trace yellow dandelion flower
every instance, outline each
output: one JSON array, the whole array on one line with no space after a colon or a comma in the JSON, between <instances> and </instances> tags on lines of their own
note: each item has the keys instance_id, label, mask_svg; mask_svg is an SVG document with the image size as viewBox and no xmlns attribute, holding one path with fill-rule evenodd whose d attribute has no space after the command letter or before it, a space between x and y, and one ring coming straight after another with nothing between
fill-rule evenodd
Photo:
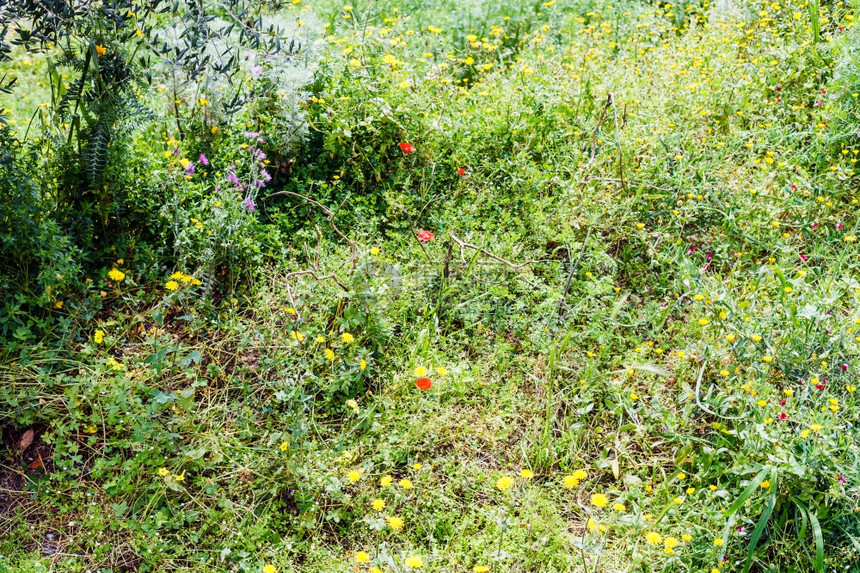
<instances>
[{"instance_id":1,"label":"yellow dandelion flower","mask_svg":"<svg viewBox=\"0 0 860 573\"><path fill-rule=\"evenodd\" d=\"M376 511L383 511L386 505L385 501L381 499L374 499L371 503L372 508Z\"/></svg>"},{"instance_id":2,"label":"yellow dandelion flower","mask_svg":"<svg viewBox=\"0 0 860 573\"><path fill-rule=\"evenodd\" d=\"M651 531L646 534L645 538L647 543L654 545L658 545L662 543L663 538L659 533Z\"/></svg>"},{"instance_id":3,"label":"yellow dandelion flower","mask_svg":"<svg viewBox=\"0 0 860 573\"><path fill-rule=\"evenodd\" d=\"M170 291L175 291L179 288L179 284L176 281L172 280L170 281L169 281L165 284L165 288Z\"/></svg>"},{"instance_id":4,"label":"yellow dandelion flower","mask_svg":"<svg viewBox=\"0 0 860 573\"><path fill-rule=\"evenodd\" d=\"M602 508L606 507L608 504L608 500L607 496L601 493L596 493L591 496L591 502L595 507Z\"/></svg>"},{"instance_id":5,"label":"yellow dandelion flower","mask_svg":"<svg viewBox=\"0 0 860 573\"><path fill-rule=\"evenodd\" d=\"M482 565L475 565L472 570L473 573L488 573L490 570L490 568L486 566Z\"/></svg>"},{"instance_id":6,"label":"yellow dandelion flower","mask_svg":"<svg viewBox=\"0 0 860 573\"><path fill-rule=\"evenodd\" d=\"M266 564L262 569L262 573L278 573L278 569L273 565L269 564Z\"/></svg>"},{"instance_id":7,"label":"yellow dandelion flower","mask_svg":"<svg viewBox=\"0 0 860 573\"><path fill-rule=\"evenodd\" d=\"M352 483L356 483L357 482L361 479L363 471L359 470L352 470L348 472L348 478Z\"/></svg>"},{"instance_id":8,"label":"yellow dandelion flower","mask_svg":"<svg viewBox=\"0 0 860 573\"><path fill-rule=\"evenodd\" d=\"M367 364L366 360L362 358L363 359L360 359L359 368L362 372L363 371L367 368Z\"/></svg>"},{"instance_id":9,"label":"yellow dandelion flower","mask_svg":"<svg viewBox=\"0 0 860 573\"><path fill-rule=\"evenodd\" d=\"M349 344L353 342L354 340L354 336L347 332L343 332L345 333L342 333L341 338L344 343Z\"/></svg>"},{"instance_id":10,"label":"yellow dandelion flower","mask_svg":"<svg viewBox=\"0 0 860 573\"><path fill-rule=\"evenodd\" d=\"M113 281L118 282L124 279L126 275L121 271L115 268L109 271L108 275Z\"/></svg>"},{"instance_id":11,"label":"yellow dandelion flower","mask_svg":"<svg viewBox=\"0 0 860 573\"><path fill-rule=\"evenodd\" d=\"M665 546L666 547L671 549L672 548L677 547L680 543L676 538L669 536L665 538L663 542Z\"/></svg>"},{"instance_id":12,"label":"yellow dandelion flower","mask_svg":"<svg viewBox=\"0 0 860 573\"><path fill-rule=\"evenodd\" d=\"M363 551L357 551L354 557L356 561L360 563L365 563L369 561L370 561L370 556L367 552Z\"/></svg>"},{"instance_id":13,"label":"yellow dandelion flower","mask_svg":"<svg viewBox=\"0 0 860 573\"><path fill-rule=\"evenodd\" d=\"M423 567L423 561L420 557L416 556L410 556L405 560L405 564L409 567L414 569L418 569Z\"/></svg>"},{"instance_id":14,"label":"yellow dandelion flower","mask_svg":"<svg viewBox=\"0 0 860 573\"><path fill-rule=\"evenodd\" d=\"M724 545L724 540L721 538L715 538L713 541L713 545L717 546L719 547Z\"/></svg>"},{"instance_id":15,"label":"yellow dandelion flower","mask_svg":"<svg viewBox=\"0 0 860 573\"><path fill-rule=\"evenodd\" d=\"M563 484L567 489L571 489L578 485L581 481L571 474L566 476L562 480Z\"/></svg>"},{"instance_id":16,"label":"yellow dandelion flower","mask_svg":"<svg viewBox=\"0 0 860 573\"><path fill-rule=\"evenodd\" d=\"M535 476L532 470L525 468L526 469L522 469L520 473L520 477L524 479L531 479Z\"/></svg>"},{"instance_id":17,"label":"yellow dandelion flower","mask_svg":"<svg viewBox=\"0 0 860 573\"><path fill-rule=\"evenodd\" d=\"M408 479L404 478L405 479L401 479L398 483L399 484L401 488L408 490L413 488L414 487L412 482Z\"/></svg>"},{"instance_id":18,"label":"yellow dandelion flower","mask_svg":"<svg viewBox=\"0 0 860 573\"><path fill-rule=\"evenodd\" d=\"M428 369L422 366L419 366L414 369L414 375L418 377L422 377L426 375L428 371L426 370Z\"/></svg>"},{"instance_id":19,"label":"yellow dandelion flower","mask_svg":"<svg viewBox=\"0 0 860 573\"><path fill-rule=\"evenodd\" d=\"M95 343L100 344L103 342L105 333L101 330L99 329L94 332L94 334L93 338Z\"/></svg>"},{"instance_id":20,"label":"yellow dandelion flower","mask_svg":"<svg viewBox=\"0 0 860 573\"><path fill-rule=\"evenodd\" d=\"M391 475L384 475L380 480L380 484L382 487L386 487L390 485L392 483L393 479Z\"/></svg>"},{"instance_id":21,"label":"yellow dandelion flower","mask_svg":"<svg viewBox=\"0 0 860 573\"><path fill-rule=\"evenodd\" d=\"M498 489L503 491L510 488L514 483L514 478L507 476L502 476L497 480L496 485Z\"/></svg>"},{"instance_id":22,"label":"yellow dandelion flower","mask_svg":"<svg viewBox=\"0 0 860 573\"><path fill-rule=\"evenodd\" d=\"M328 360L333 361L336 359L334 352L329 348L325 348L325 355Z\"/></svg>"},{"instance_id":23,"label":"yellow dandelion flower","mask_svg":"<svg viewBox=\"0 0 860 573\"><path fill-rule=\"evenodd\" d=\"M615 503L617 504L613 504L612 508L617 511L619 512L623 512L626 510L626 506L624 504L620 503Z\"/></svg>"},{"instance_id":24,"label":"yellow dandelion flower","mask_svg":"<svg viewBox=\"0 0 860 573\"><path fill-rule=\"evenodd\" d=\"M403 519L397 516L392 516L387 519L387 523L390 528L398 532L402 531L405 525Z\"/></svg>"}]
</instances>

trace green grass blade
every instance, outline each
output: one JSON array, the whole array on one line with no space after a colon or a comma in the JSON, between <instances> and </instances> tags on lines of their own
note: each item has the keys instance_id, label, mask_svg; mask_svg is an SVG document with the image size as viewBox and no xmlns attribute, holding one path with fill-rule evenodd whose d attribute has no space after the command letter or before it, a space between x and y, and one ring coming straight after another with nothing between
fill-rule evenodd
<instances>
[{"instance_id":1,"label":"green grass blade","mask_svg":"<svg viewBox=\"0 0 860 573\"><path fill-rule=\"evenodd\" d=\"M766 466L749 484L746 488L735 501L726 512L725 516L728 517L732 516L743 504L770 474L772 470L771 466Z\"/></svg>"},{"instance_id":2,"label":"green grass blade","mask_svg":"<svg viewBox=\"0 0 860 573\"><path fill-rule=\"evenodd\" d=\"M820 33L819 4L819 0L810 0L808 3L808 7L810 15L813 38L813 43L817 43L819 39Z\"/></svg>"},{"instance_id":3,"label":"green grass blade","mask_svg":"<svg viewBox=\"0 0 860 573\"><path fill-rule=\"evenodd\" d=\"M775 476L774 480L772 493L768 500L767 504L751 536L747 559L744 569L744 573L748 573L760 538L776 505L777 489L777 481Z\"/></svg>"},{"instance_id":4,"label":"green grass blade","mask_svg":"<svg viewBox=\"0 0 860 573\"><path fill-rule=\"evenodd\" d=\"M812 529L815 541L816 552L815 553L814 568L817 573L824 573L824 556L823 535L819 520L816 515L809 511L808 514Z\"/></svg>"}]
</instances>

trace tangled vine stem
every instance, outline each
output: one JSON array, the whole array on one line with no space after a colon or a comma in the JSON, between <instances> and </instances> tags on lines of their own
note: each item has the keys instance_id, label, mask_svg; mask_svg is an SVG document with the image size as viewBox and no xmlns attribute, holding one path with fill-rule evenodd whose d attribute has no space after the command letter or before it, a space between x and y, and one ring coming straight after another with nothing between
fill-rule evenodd
<instances>
[{"instance_id":1,"label":"tangled vine stem","mask_svg":"<svg viewBox=\"0 0 860 573\"><path fill-rule=\"evenodd\" d=\"M291 278L308 275L318 282L330 279L346 292L350 289L338 279L337 272L347 261L343 262L334 272L320 276L318 266L319 257L317 255L311 268L288 273L285 277L287 294L291 305L295 312L296 320L301 320L301 315L295 302L290 284ZM299 198L310 204L320 208L327 216L334 232L350 245L351 255L349 260L352 270L356 269L358 256L356 243L345 235L334 222L335 212L329 209L317 201L299 193L285 190L268 195L264 200L281 195L286 195ZM321 241L321 235L315 224L318 240L318 249Z\"/></svg>"},{"instance_id":2,"label":"tangled vine stem","mask_svg":"<svg viewBox=\"0 0 860 573\"><path fill-rule=\"evenodd\" d=\"M522 268L531 264L536 261L529 261L520 264L516 264L496 255L485 249L476 245L463 241L451 233L449 233L450 238L460 247L462 258L462 252L464 248L466 248L478 251L484 255L507 266L516 272L520 272ZM538 286L524 278L522 280L534 288Z\"/></svg>"}]
</instances>

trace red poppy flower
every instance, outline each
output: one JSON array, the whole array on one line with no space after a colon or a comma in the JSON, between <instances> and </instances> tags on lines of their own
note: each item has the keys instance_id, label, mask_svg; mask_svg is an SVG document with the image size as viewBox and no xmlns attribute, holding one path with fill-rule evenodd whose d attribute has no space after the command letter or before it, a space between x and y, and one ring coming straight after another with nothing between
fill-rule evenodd
<instances>
[{"instance_id":1,"label":"red poppy flower","mask_svg":"<svg viewBox=\"0 0 860 573\"><path fill-rule=\"evenodd\" d=\"M431 379L426 378L421 378L416 381L416 386L420 389L425 391L430 389L432 385Z\"/></svg>"},{"instance_id":2,"label":"red poppy flower","mask_svg":"<svg viewBox=\"0 0 860 573\"><path fill-rule=\"evenodd\" d=\"M457 170L457 174L461 176L465 175L465 171L466 172L464 168L460 168Z\"/></svg>"},{"instance_id":3,"label":"red poppy flower","mask_svg":"<svg viewBox=\"0 0 860 573\"><path fill-rule=\"evenodd\" d=\"M418 240L422 242L428 242L436 236L432 232L425 230L421 230L417 235Z\"/></svg>"},{"instance_id":4,"label":"red poppy flower","mask_svg":"<svg viewBox=\"0 0 860 573\"><path fill-rule=\"evenodd\" d=\"M410 153L414 152L416 149L411 143L405 142L400 142L399 146L403 152L407 154Z\"/></svg>"}]
</instances>

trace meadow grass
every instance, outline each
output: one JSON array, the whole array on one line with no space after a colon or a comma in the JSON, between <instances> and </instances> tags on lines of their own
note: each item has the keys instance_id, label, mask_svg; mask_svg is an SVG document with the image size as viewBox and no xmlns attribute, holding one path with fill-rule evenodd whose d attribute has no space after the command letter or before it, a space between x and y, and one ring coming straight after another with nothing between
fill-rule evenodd
<instances>
[{"instance_id":1,"label":"meadow grass","mask_svg":"<svg viewBox=\"0 0 860 573\"><path fill-rule=\"evenodd\" d=\"M853 5L842 4L576 2L416 2L389 0L368 4L292 3L296 17L318 19L319 69L303 103L310 127L307 144L282 155L280 188L295 193L256 199L270 234L254 242L262 256L224 288L187 266L138 268L133 251L119 251L81 297L101 300L99 313L85 315L71 294L50 311L69 318L86 336L66 336L60 327L40 341L8 346L2 365L3 449L0 483L0 571L545 571L851 571L860 561L860 532L857 377L860 322L857 233L858 78ZM2 67L16 71L29 98L1 96L13 129L21 133L46 93L38 78L45 56L21 55ZM184 169L159 146L166 135L153 128L136 133L134 146L159 157L158 178ZM264 108L234 124L229 145L238 150L244 129L268 130ZM202 200L193 224L204 230L211 220ZM190 144L170 140L188 157L196 155ZM162 94L140 93L154 109ZM35 442L18 451L28 429Z\"/></svg>"}]
</instances>

